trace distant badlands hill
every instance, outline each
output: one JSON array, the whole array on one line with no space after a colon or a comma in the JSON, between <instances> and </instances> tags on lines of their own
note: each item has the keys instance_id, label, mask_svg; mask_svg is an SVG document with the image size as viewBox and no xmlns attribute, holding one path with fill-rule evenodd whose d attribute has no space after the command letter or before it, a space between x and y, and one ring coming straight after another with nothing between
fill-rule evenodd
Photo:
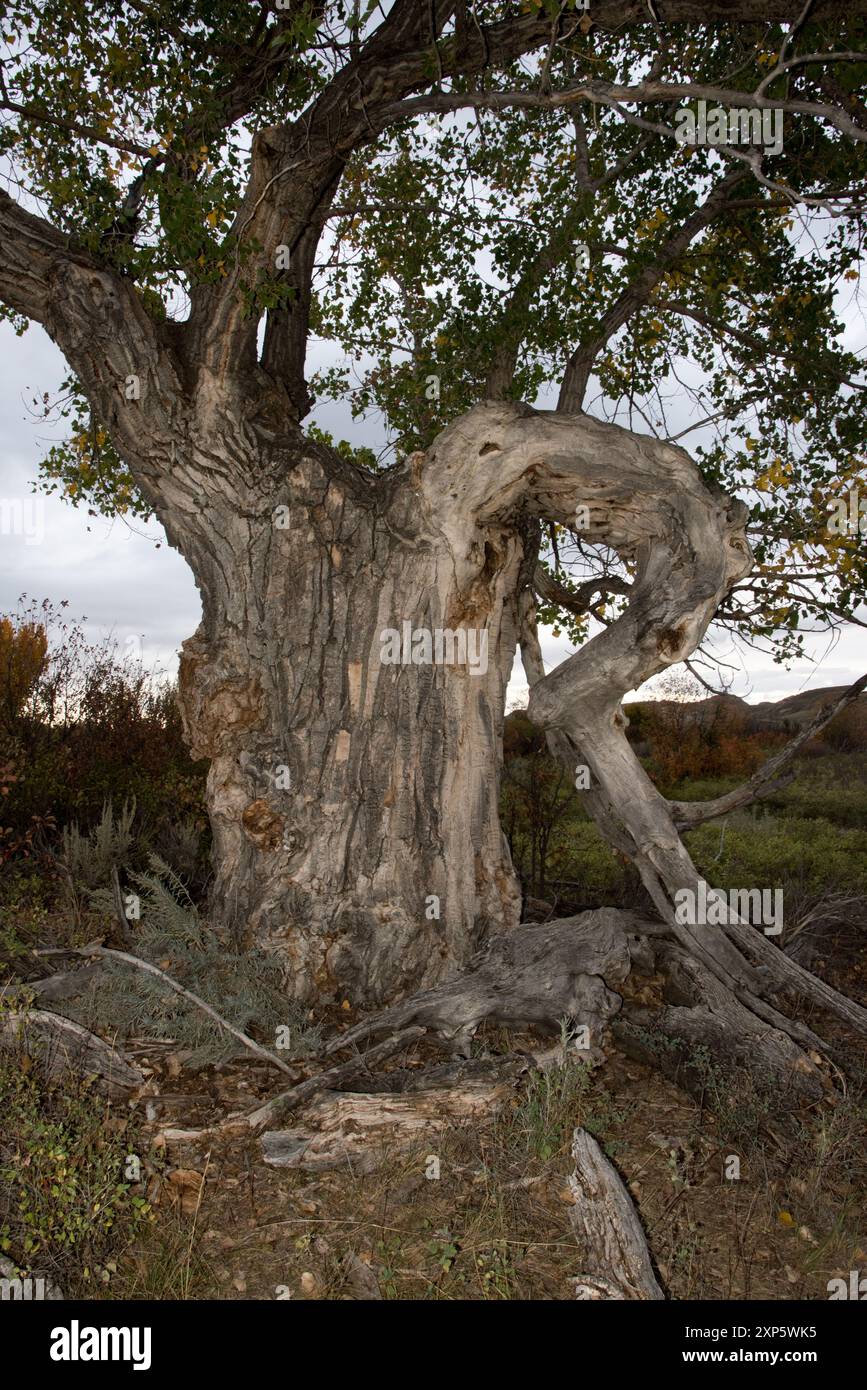
<instances>
[{"instance_id":1,"label":"distant badlands hill","mask_svg":"<svg viewBox=\"0 0 867 1390\"><path fill-rule=\"evenodd\" d=\"M837 686L814 689L773 701L750 704L735 695L720 695L701 700L682 702L661 700L626 702L625 711L630 720L630 739L642 740L642 715L645 711L662 712L670 710L676 714L671 727L683 729L685 719L706 727L721 717L727 717L732 726L745 734L772 731L793 735L811 722L820 709L839 698L848 687ZM519 709L506 716L503 746L507 757L542 750L545 745L543 732L530 723L525 711ZM854 740L854 746L867 749L867 693L860 696L856 704L843 711L819 737L821 741L845 723L844 746Z\"/></svg>"},{"instance_id":2,"label":"distant badlands hill","mask_svg":"<svg viewBox=\"0 0 867 1390\"><path fill-rule=\"evenodd\" d=\"M634 703L659 709L676 706L681 714L687 710L697 723L703 725L712 722L722 710L733 715L751 729L769 729L795 731L811 722L821 708L839 698L848 687L836 686L809 690L775 701L768 701L752 704L734 695L720 695L683 704L671 701L640 701ZM858 705L862 718L867 722L867 694L859 697ZM630 707L627 703L627 715Z\"/></svg>"}]
</instances>

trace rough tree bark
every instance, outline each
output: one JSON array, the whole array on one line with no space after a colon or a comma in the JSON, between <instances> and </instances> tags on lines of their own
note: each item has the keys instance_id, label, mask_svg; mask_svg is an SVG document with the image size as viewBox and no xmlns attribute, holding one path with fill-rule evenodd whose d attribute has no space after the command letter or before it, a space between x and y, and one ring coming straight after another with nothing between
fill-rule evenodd
<instances>
[{"instance_id":1,"label":"rough tree bark","mask_svg":"<svg viewBox=\"0 0 867 1390\"><path fill-rule=\"evenodd\" d=\"M590 507L588 539L608 544L637 569L625 615L583 651L532 687L530 717L567 740L571 764L583 748L599 784L592 796L605 826L614 820L660 909L668 892L698 880L664 803L627 747L619 705L624 692L693 651L729 587L750 568L742 506L709 492L685 451L579 415L549 414L503 402L481 404L442 433L430 448L377 479L301 438L279 443L256 461L245 490L227 506L210 490L195 524L193 542L179 541L198 578L205 612L201 629L185 646L181 677L182 706L192 749L211 760L208 795L216 848L215 907L223 919L284 958L291 987L298 995L347 993L354 1003L374 1003L455 972L487 936L517 923L519 894L498 822L497 793L504 694L515 650L528 518L572 524L578 504ZM487 650L487 667L383 664L383 633L405 625L465 631L468 652ZM695 948L747 988L756 975L723 936L697 930ZM429 895L438 897L440 918L425 915Z\"/></svg>"},{"instance_id":2,"label":"rough tree bark","mask_svg":"<svg viewBox=\"0 0 867 1390\"><path fill-rule=\"evenodd\" d=\"M193 753L211 759L207 796L215 839L214 911L243 937L280 953L294 994L346 995L355 1003L377 1002L464 963L487 933L517 923L521 898L497 818L498 772L505 692L516 644L516 588L522 548L516 531L499 524L480 529L452 498L442 502L419 457L390 475L371 477L299 437L274 450L257 490L250 487L239 508L209 504L194 547L187 551L201 590L204 613L201 629L184 647L180 683L183 714ZM382 632L403 629L405 621L415 629L483 632L489 659L466 665L384 664ZM469 638L469 655L482 653Z\"/></svg>"}]
</instances>

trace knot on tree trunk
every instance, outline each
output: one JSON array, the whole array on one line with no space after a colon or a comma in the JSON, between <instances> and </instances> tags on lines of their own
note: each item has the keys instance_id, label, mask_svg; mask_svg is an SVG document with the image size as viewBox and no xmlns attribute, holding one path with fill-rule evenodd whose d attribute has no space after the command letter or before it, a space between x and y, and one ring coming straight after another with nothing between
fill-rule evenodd
<instances>
[{"instance_id":1,"label":"knot on tree trunk","mask_svg":"<svg viewBox=\"0 0 867 1390\"><path fill-rule=\"evenodd\" d=\"M264 799L257 799L248 805L242 815L242 824L248 839L260 850L274 850L283 842L284 822L282 817L274 811Z\"/></svg>"}]
</instances>

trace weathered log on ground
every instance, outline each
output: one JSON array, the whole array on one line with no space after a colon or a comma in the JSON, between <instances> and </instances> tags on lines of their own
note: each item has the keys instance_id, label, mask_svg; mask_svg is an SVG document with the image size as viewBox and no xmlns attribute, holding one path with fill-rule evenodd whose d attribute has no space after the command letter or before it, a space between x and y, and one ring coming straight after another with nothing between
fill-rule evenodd
<instances>
[{"instance_id":1,"label":"weathered log on ground","mask_svg":"<svg viewBox=\"0 0 867 1390\"><path fill-rule=\"evenodd\" d=\"M306 1109L304 1127L266 1132L261 1138L264 1161L269 1165L315 1171L347 1166L353 1173L371 1172L397 1151L411 1147L428 1134L434 1135L451 1126L472 1121L474 1127L492 1120L513 1093L513 1084L506 1079L496 1082L478 1080L445 1087L435 1087L400 1094L329 1092Z\"/></svg>"},{"instance_id":2,"label":"weathered log on ground","mask_svg":"<svg viewBox=\"0 0 867 1390\"><path fill-rule=\"evenodd\" d=\"M301 1109L316 1095L369 1070L371 1066L400 1051L423 1036L426 1030L420 1026L402 1030L346 1062L327 1069L270 1098L265 1104L241 1115L231 1115L222 1123L224 1129L237 1127L240 1123L257 1133L283 1112Z\"/></svg>"},{"instance_id":3,"label":"weathered log on ground","mask_svg":"<svg viewBox=\"0 0 867 1390\"><path fill-rule=\"evenodd\" d=\"M60 1015L39 1010L11 1013L0 1022L0 1048L19 1049L31 1056L35 1056L51 1078L58 1078L71 1071L80 1076L95 1076L100 1089L112 1097L124 1097L145 1083L142 1073L121 1054L102 1039L77 1023Z\"/></svg>"},{"instance_id":4,"label":"weathered log on ground","mask_svg":"<svg viewBox=\"0 0 867 1390\"><path fill-rule=\"evenodd\" d=\"M576 1167L568 1182L575 1201L570 1210L570 1220L582 1252L582 1273L573 1280L576 1298L584 1300L662 1300L665 1296L655 1277L644 1233L634 1206L619 1176L594 1139L582 1129L574 1129L572 1149Z\"/></svg>"}]
</instances>

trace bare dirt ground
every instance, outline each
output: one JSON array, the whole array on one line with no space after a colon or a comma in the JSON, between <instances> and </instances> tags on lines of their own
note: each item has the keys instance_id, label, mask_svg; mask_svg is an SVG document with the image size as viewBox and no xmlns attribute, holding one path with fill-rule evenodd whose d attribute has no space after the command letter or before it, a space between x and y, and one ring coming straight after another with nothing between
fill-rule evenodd
<instances>
[{"instance_id":1,"label":"bare dirt ground","mask_svg":"<svg viewBox=\"0 0 867 1390\"><path fill-rule=\"evenodd\" d=\"M259 1299L569 1299L582 1261L569 1221L569 1144L576 1124L593 1133L620 1172L637 1207L661 1283L670 1299L828 1299L827 1281L864 1265L867 1253L863 1111L850 1084L840 1096L781 1119L746 1086L741 1093L695 1099L612 1047L606 1062L592 1071L572 1061L518 1081L499 1112L483 1120L451 1125L407 1148L382 1147L370 1172L354 1171L351 1164L320 1173L267 1166L257 1139L156 1146L143 1185L155 1215L142 1238L121 1259L107 1297ZM237 1062L189 1076L169 1047L149 1048L137 1057L152 1069L149 1132L207 1125L273 1091L273 1076L253 1063ZM533 1041L501 1034L479 1040L479 1049L512 1051ZM398 1066L422 1067L432 1056L424 1043Z\"/></svg>"}]
</instances>

